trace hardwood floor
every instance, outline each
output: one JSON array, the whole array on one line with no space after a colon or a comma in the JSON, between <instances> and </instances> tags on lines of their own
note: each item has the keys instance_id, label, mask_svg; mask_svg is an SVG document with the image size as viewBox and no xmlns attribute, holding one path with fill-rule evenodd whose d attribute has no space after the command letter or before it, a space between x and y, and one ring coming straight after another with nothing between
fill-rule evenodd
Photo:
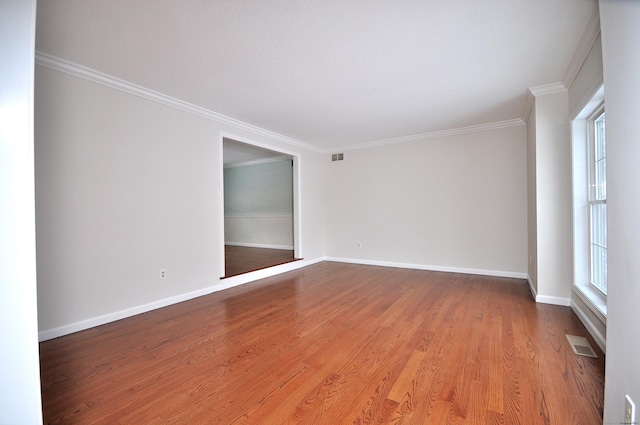
<instances>
[{"instance_id":1,"label":"hardwood floor","mask_svg":"<svg viewBox=\"0 0 640 425\"><path fill-rule=\"evenodd\" d=\"M45 423L56 424L336 424L536 424L583 425L602 424L604 368L602 355L570 308L535 304L523 280L325 262L92 329L41 343L42 391ZM573 355L564 333L587 336L601 357L596 359Z\"/></svg>"},{"instance_id":2,"label":"hardwood floor","mask_svg":"<svg viewBox=\"0 0 640 425\"><path fill-rule=\"evenodd\" d=\"M225 277L229 277L277 265L295 261L294 250L271 249L225 245Z\"/></svg>"}]
</instances>

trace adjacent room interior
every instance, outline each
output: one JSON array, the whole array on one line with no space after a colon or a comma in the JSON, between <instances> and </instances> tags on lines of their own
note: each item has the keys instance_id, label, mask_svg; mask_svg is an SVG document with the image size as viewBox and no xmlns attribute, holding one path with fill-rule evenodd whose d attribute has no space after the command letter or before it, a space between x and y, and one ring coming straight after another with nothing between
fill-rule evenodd
<instances>
[{"instance_id":1,"label":"adjacent room interior","mask_svg":"<svg viewBox=\"0 0 640 425\"><path fill-rule=\"evenodd\" d=\"M229 277L295 261L294 214L294 186L295 166L293 156L226 138L223 138L224 201L224 277Z\"/></svg>"}]
</instances>

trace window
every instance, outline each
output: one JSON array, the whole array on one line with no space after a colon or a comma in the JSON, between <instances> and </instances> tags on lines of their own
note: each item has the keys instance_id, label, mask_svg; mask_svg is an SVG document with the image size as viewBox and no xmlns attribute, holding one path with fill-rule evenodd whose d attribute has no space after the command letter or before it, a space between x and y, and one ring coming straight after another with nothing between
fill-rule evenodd
<instances>
[{"instance_id":1,"label":"window","mask_svg":"<svg viewBox=\"0 0 640 425\"><path fill-rule=\"evenodd\" d=\"M574 270L573 293L577 296L576 300L586 306L601 323L606 324L607 308L607 210L605 117L604 94L604 85L598 90L572 121L572 180L573 202L573 250Z\"/></svg>"},{"instance_id":2,"label":"window","mask_svg":"<svg viewBox=\"0 0 640 425\"><path fill-rule=\"evenodd\" d=\"M606 197L606 149L605 126L605 114L603 110L593 119L588 121L589 125L588 139L589 143L589 195L588 193L590 233L589 239L590 251L590 283L606 296L607 290L607 220Z\"/></svg>"}]
</instances>

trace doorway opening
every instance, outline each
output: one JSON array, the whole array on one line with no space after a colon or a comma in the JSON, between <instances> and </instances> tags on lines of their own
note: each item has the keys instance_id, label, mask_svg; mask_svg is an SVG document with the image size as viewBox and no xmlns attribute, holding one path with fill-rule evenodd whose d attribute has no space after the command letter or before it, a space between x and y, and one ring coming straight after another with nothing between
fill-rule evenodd
<instances>
[{"instance_id":1,"label":"doorway opening","mask_svg":"<svg viewBox=\"0 0 640 425\"><path fill-rule=\"evenodd\" d=\"M281 151L233 136L224 135L222 141L223 173L222 177L223 193L223 222L222 277L226 278L286 263L300 259L299 246L299 231L298 156L292 153Z\"/></svg>"}]
</instances>

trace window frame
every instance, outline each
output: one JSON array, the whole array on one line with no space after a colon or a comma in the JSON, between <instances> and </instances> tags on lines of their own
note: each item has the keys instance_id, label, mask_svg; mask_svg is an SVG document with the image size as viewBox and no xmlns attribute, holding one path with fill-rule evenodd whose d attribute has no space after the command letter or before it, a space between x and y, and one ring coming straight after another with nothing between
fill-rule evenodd
<instances>
[{"instance_id":1,"label":"window frame","mask_svg":"<svg viewBox=\"0 0 640 425\"><path fill-rule=\"evenodd\" d=\"M589 151L588 135L589 131L589 119L597 116L606 104L604 98L604 87L602 83L582 105L571 118L571 169L572 189L573 277L572 291L576 305L583 304L592 315L594 319L606 326L607 316L607 297L594 286L590 284L590 227L588 198L589 184Z\"/></svg>"},{"instance_id":2,"label":"window frame","mask_svg":"<svg viewBox=\"0 0 640 425\"><path fill-rule=\"evenodd\" d=\"M588 230L588 284L606 298L607 294L607 233L606 182L606 135L604 143L604 158L597 158L597 132L596 127L599 119L603 117L606 127L605 102L601 102L586 119L587 125L587 130L585 143L587 144L587 180ZM594 233L594 217L593 208L598 205L604 205L604 246L594 241L595 236ZM600 264L601 270L604 274L604 287L596 283L594 278L596 263L594 259L594 245L604 249L605 259L604 264ZM604 177L600 182L598 178L597 163L600 160L604 160ZM598 186L600 183L604 186L603 192L605 196L599 196Z\"/></svg>"}]
</instances>

